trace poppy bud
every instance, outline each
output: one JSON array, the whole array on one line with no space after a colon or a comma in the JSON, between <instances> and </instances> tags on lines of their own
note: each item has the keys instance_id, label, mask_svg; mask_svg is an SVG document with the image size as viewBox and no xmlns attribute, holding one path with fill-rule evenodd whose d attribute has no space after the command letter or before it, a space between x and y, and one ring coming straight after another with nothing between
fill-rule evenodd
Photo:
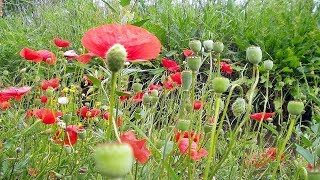
<instances>
[{"instance_id":1,"label":"poppy bud","mask_svg":"<svg viewBox=\"0 0 320 180\"><path fill-rule=\"evenodd\" d=\"M129 144L123 143L125 144L106 144L95 147L94 156L96 164L96 168L99 170L102 175L112 178L119 178L129 173L132 167L133 161L133 151Z\"/></svg>"},{"instance_id":2,"label":"poppy bud","mask_svg":"<svg viewBox=\"0 0 320 180\"><path fill-rule=\"evenodd\" d=\"M72 147L69 145L67 144L63 146L64 149L67 154L71 154L72 151Z\"/></svg>"},{"instance_id":3,"label":"poppy bud","mask_svg":"<svg viewBox=\"0 0 320 180\"><path fill-rule=\"evenodd\" d=\"M35 99L34 101L35 105L40 105L42 103L41 100L42 99Z\"/></svg>"},{"instance_id":4,"label":"poppy bud","mask_svg":"<svg viewBox=\"0 0 320 180\"><path fill-rule=\"evenodd\" d=\"M190 121L188 120L179 120L177 124L177 129L181 131L187 131L189 129L190 125Z\"/></svg>"},{"instance_id":5,"label":"poppy bud","mask_svg":"<svg viewBox=\"0 0 320 180\"><path fill-rule=\"evenodd\" d=\"M189 46L192 51L195 52L200 52L202 47L201 42L198 40L193 40L189 42Z\"/></svg>"},{"instance_id":6,"label":"poppy bud","mask_svg":"<svg viewBox=\"0 0 320 180\"><path fill-rule=\"evenodd\" d=\"M143 105L147 105L151 102L151 98L153 98L148 94L144 94L143 97L143 102L142 100Z\"/></svg>"},{"instance_id":7,"label":"poppy bud","mask_svg":"<svg viewBox=\"0 0 320 180\"><path fill-rule=\"evenodd\" d=\"M191 112L193 109L193 104L189 103L188 102L185 106L185 108L187 112Z\"/></svg>"},{"instance_id":8,"label":"poppy bud","mask_svg":"<svg viewBox=\"0 0 320 180\"><path fill-rule=\"evenodd\" d=\"M267 72L268 71L272 70L273 66L273 61L269 60L265 60L267 61L264 61L264 68Z\"/></svg>"},{"instance_id":9,"label":"poppy bud","mask_svg":"<svg viewBox=\"0 0 320 180\"><path fill-rule=\"evenodd\" d=\"M217 93L224 93L228 88L230 84L230 83L229 79L228 79L224 77L217 77L215 78L214 78L212 82L213 86L213 90Z\"/></svg>"},{"instance_id":10,"label":"poppy bud","mask_svg":"<svg viewBox=\"0 0 320 180\"><path fill-rule=\"evenodd\" d=\"M46 91L46 95L50 97L53 95L54 91L55 90L51 87L49 87Z\"/></svg>"},{"instance_id":11,"label":"poppy bud","mask_svg":"<svg viewBox=\"0 0 320 180\"><path fill-rule=\"evenodd\" d=\"M159 91L157 90L152 90L150 94L150 95L154 97L158 97L159 93Z\"/></svg>"},{"instance_id":12,"label":"poppy bud","mask_svg":"<svg viewBox=\"0 0 320 180\"><path fill-rule=\"evenodd\" d=\"M205 40L203 43L203 45L205 49L205 50L209 52L213 50L213 48L214 44L212 40Z\"/></svg>"},{"instance_id":13,"label":"poppy bud","mask_svg":"<svg viewBox=\"0 0 320 180\"><path fill-rule=\"evenodd\" d=\"M182 87L184 91L189 91L190 88L192 83L192 72L190 71L183 71L182 74Z\"/></svg>"},{"instance_id":14,"label":"poppy bud","mask_svg":"<svg viewBox=\"0 0 320 180\"><path fill-rule=\"evenodd\" d=\"M232 105L232 111L234 115L235 116L239 116L245 112L246 108L246 103L245 99L241 98L237 98Z\"/></svg>"},{"instance_id":15,"label":"poppy bud","mask_svg":"<svg viewBox=\"0 0 320 180\"><path fill-rule=\"evenodd\" d=\"M260 48L261 47L255 46L249 46L251 47L247 48L246 53L246 57L248 60L250 62L255 65L259 63L260 61L261 63L262 57L262 52Z\"/></svg>"},{"instance_id":16,"label":"poppy bud","mask_svg":"<svg viewBox=\"0 0 320 180\"><path fill-rule=\"evenodd\" d=\"M279 86L282 87L284 87L285 83L284 85L284 82L280 81L282 82L279 82Z\"/></svg>"},{"instance_id":17,"label":"poppy bud","mask_svg":"<svg viewBox=\"0 0 320 180\"><path fill-rule=\"evenodd\" d=\"M207 133L211 133L212 129L212 125L210 124L206 124L204 127L204 132Z\"/></svg>"},{"instance_id":18,"label":"poppy bud","mask_svg":"<svg viewBox=\"0 0 320 180\"><path fill-rule=\"evenodd\" d=\"M155 144L158 149L162 148L165 143L165 141L163 140L157 139L156 141L155 139Z\"/></svg>"},{"instance_id":19,"label":"poppy bud","mask_svg":"<svg viewBox=\"0 0 320 180\"><path fill-rule=\"evenodd\" d=\"M7 76L8 74L9 76L9 72L6 70L4 70L3 73L3 75Z\"/></svg>"},{"instance_id":20,"label":"poppy bud","mask_svg":"<svg viewBox=\"0 0 320 180\"><path fill-rule=\"evenodd\" d=\"M86 129L82 128L79 128L77 132L78 133L78 137L83 140L84 139L86 138Z\"/></svg>"},{"instance_id":21,"label":"poppy bud","mask_svg":"<svg viewBox=\"0 0 320 180\"><path fill-rule=\"evenodd\" d=\"M302 114L302 113L304 110L304 106L303 102L299 101L290 101L288 104L287 109L289 113L289 114L294 115L298 115Z\"/></svg>"},{"instance_id":22,"label":"poppy bud","mask_svg":"<svg viewBox=\"0 0 320 180\"><path fill-rule=\"evenodd\" d=\"M213 47L213 51L218 53L222 53L224 48L224 44L221 42L214 42Z\"/></svg>"},{"instance_id":23,"label":"poppy bud","mask_svg":"<svg viewBox=\"0 0 320 180\"><path fill-rule=\"evenodd\" d=\"M118 72L124 65L124 63L127 59L127 54L126 50L123 45L119 44L115 44L109 49L106 55L107 59L107 64L110 71L114 72Z\"/></svg>"},{"instance_id":24,"label":"poppy bud","mask_svg":"<svg viewBox=\"0 0 320 180\"><path fill-rule=\"evenodd\" d=\"M195 71L193 72L199 71L200 67L202 63L201 62L201 58L196 56L191 56L187 57L187 59L188 67L193 71Z\"/></svg>"},{"instance_id":25,"label":"poppy bud","mask_svg":"<svg viewBox=\"0 0 320 180\"><path fill-rule=\"evenodd\" d=\"M134 92L135 93L142 92L142 87L144 86L140 83L134 83L132 86L132 88Z\"/></svg>"},{"instance_id":26,"label":"poppy bud","mask_svg":"<svg viewBox=\"0 0 320 180\"><path fill-rule=\"evenodd\" d=\"M152 104L153 103L157 103L159 99L159 97L156 97L152 96L151 99Z\"/></svg>"}]
</instances>

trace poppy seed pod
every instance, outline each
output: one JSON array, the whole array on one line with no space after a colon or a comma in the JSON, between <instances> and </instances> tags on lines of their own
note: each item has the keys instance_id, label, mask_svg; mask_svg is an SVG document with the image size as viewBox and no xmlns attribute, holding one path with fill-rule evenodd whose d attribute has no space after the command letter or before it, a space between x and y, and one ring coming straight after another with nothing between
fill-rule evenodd
<instances>
[{"instance_id":1,"label":"poppy seed pod","mask_svg":"<svg viewBox=\"0 0 320 180\"><path fill-rule=\"evenodd\" d=\"M177 124L177 129L181 131L188 131L188 130L190 126L190 121L188 120L179 120Z\"/></svg>"},{"instance_id":2,"label":"poppy seed pod","mask_svg":"<svg viewBox=\"0 0 320 180\"><path fill-rule=\"evenodd\" d=\"M132 88L134 92L135 93L142 92L142 87L144 86L140 83L134 83L132 86Z\"/></svg>"},{"instance_id":3,"label":"poppy seed pod","mask_svg":"<svg viewBox=\"0 0 320 180\"><path fill-rule=\"evenodd\" d=\"M201 58L196 56L191 56L187 57L187 61L188 67L191 69L189 70L195 71L193 72L199 71L201 64Z\"/></svg>"},{"instance_id":4,"label":"poppy seed pod","mask_svg":"<svg viewBox=\"0 0 320 180\"><path fill-rule=\"evenodd\" d=\"M209 52L213 50L213 46L214 44L212 40L205 40L203 43L203 45L206 51Z\"/></svg>"},{"instance_id":5,"label":"poppy seed pod","mask_svg":"<svg viewBox=\"0 0 320 180\"><path fill-rule=\"evenodd\" d=\"M224 77L217 77L215 78L214 78L212 82L213 86L213 90L217 93L224 93L228 88L230 84L230 83L229 79L228 79Z\"/></svg>"},{"instance_id":6,"label":"poppy seed pod","mask_svg":"<svg viewBox=\"0 0 320 180\"><path fill-rule=\"evenodd\" d=\"M86 138L86 129L82 128L79 128L77 134L78 132L78 137L83 140L84 139Z\"/></svg>"},{"instance_id":7,"label":"poppy seed pod","mask_svg":"<svg viewBox=\"0 0 320 180\"><path fill-rule=\"evenodd\" d=\"M221 42L214 42L213 47L213 51L218 53L222 53L224 48L224 44Z\"/></svg>"},{"instance_id":8,"label":"poppy seed pod","mask_svg":"<svg viewBox=\"0 0 320 180\"><path fill-rule=\"evenodd\" d=\"M234 115L235 116L239 116L245 112L246 108L246 103L245 99L241 98L237 98L232 105L232 111Z\"/></svg>"},{"instance_id":9,"label":"poppy seed pod","mask_svg":"<svg viewBox=\"0 0 320 180\"><path fill-rule=\"evenodd\" d=\"M268 71L272 70L273 66L273 61L269 60L265 60L267 61L264 61L264 69Z\"/></svg>"},{"instance_id":10,"label":"poppy seed pod","mask_svg":"<svg viewBox=\"0 0 320 180\"><path fill-rule=\"evenodd\" d=\"M304 110L304 106L303 102L299 101L290 101L287 106L287 111L288 109L289 114L294 115L298 115L302 114Z\"/></svg>"},{"instance_id":11,"label":"poppy seed pod","mask_svg":"<svg viewBox=\"0 0 320 180\"><path fill-rule=\"evenodd\" d=\"M118 72L124 65L124 63L127 59L127 54L126 50L123 46L119 44L115 44L108 50L106 55L107 59L107 64L110 71L114 72Z\"/></svg>"},{"instance_id":12,"label":"poppy seed pod","mask_svg":"<svg viewBox=\"0 0 320 180\"><path fill-rule=\"evenodd\" d=\"M148 105L151 101L152 97L148 94L144 94L143 97L143 102L142 100L143 104L144 105Z\"/></svg>"},{"instance_id":13,"label":"poppy seed pod","mask_svg":"<svg viewBox=\"0 0 320 180\"><path fill-rule=\"evenodd\" d=\"M190 71L183 71L182 74L182 87L184 91L189 91L192 83L192 72Z\"/></svg>"},{"instance_id":14,"label":"poppy seed pod","mask_svg":"<svg viewBox=\"0 0 320 180\"><path fill-rule=\"evenodd\" d=\"M96 167L100 172L103 175L112 178L119 178L129 173L132 167L134 155L133 157L133 151L129 144L123 143L125 144L107 144L101 145L96 147L94 153L94 158L96 163Z\"/></svg>"},{"instance_id":15,"label":"poppy seed pod","mask_svg":"<svg viewBox=\"0 0 320 180\"><path fill-rule=\"evenodd\" d=\"M198 40L193 40L189 42L189 46L192 51L195 52L200 52L202 47L201 42Z\"/></svg>"},{"instance_id":16,"label":"poppy seed pod","mask_svg":"<svg viewBox=\"0 0 320 180\"><path fill-rule=\"evenodd\" d=\"M262 58L262 52L260 47L256 46L249 46L251 47L247 48L246 53L246 57L249 62L255 65L261 62Z\"/></svg>"},{"instance_id":17,"label":"poppy seed pod","mask_svg":"<svg viewBox=\"0 0 320 180\"><path fill-rule=\"evenodd\" d=\"M158 97L159 93L159 91L154 89L153 91L152 89L150 95L154 97Z\"/></svg>"}]
</instances>

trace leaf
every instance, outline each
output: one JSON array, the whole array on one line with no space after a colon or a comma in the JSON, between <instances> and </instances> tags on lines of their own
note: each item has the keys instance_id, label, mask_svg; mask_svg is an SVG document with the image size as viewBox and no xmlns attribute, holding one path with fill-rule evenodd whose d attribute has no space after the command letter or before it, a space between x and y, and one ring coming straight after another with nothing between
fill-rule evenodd
<instances>
[{"instance_id":1,"label":"leaf","mask_svg":"<svg viewBox=\"0 0 320 180\"><path fill-rule=\"evenodd\" d=\"M296 149L298 153L306 159L307 162L308 160L308 163L313 164L315 163L315 161L314 157L311 152L306 149L305 149L297 144L294 145L296 145Z\"/></svg>"},{"instance_id":2,"label":"leaf","mask_svg":"<svg viewBox=\"0 0 320 180\"><path fill-rule=\"evenodd\" d=\"M124 7L125 6L129 5L130 4L130 0L121 0L120 3L120 5Z\"/></svg>"},{"instance_id":3,"label":"leaf","mask_svg":"<svg viewBox=\"0 0 320 180\"><path fill-rule=\"evenodd\" d=\"M307 147L311 147L312 146L312 142L304 135L302 135L301 138L306 148Z\"/></svg>"},{"instance_id":4,"label":"leaf","mask_svg":"<svg viewBox=\"0 0 320 180\"><path fill-rule=\"evenodd\" d=\"M150 20L151 19L142 19L144 20L137 21L132 23L132 25L138 26L139 27L143 26L146 22Z\"/></svg>"},{"instance_id":5,"label":"leaf","mask_svg":"<svg viewBox=\"0 0 320 180\"><path fill-rule=\"evenodd\" d=\"M178 53L177 52L176 50L173 50L168 52L164 55L167 57L170 57Z\"/></svg>"},{"instance_id":6,"label":"leaf","mask_svg":"<svg viewBox=\"0 0 320 180\"><path fill-rule=\"evenodd\" d=\"M278 136L279 135L277 131L277 130L265 123L263 123L263 126L274 134Z\"/></svg>"},{"instance_id":7,"label":"leaf","mask_svg":"<svg viewBox=\"0 0 320 180\"><path fill-rule=\"evenodd\" d=\"M89 75L86 76L92 81L92 82L94 86L99 87L101 86L101 81L94 77Z\"/></svg>"}]
</instances>

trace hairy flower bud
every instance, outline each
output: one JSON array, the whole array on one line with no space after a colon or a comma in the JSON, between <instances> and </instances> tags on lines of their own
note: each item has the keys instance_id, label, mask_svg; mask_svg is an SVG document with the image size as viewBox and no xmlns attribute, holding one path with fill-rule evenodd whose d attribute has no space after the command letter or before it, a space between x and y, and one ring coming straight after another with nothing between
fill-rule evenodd
<instances>
[{"instance_id":1,"label":"hairy flower bud","mask_svg":"<svg viewBox=\"0 0 320 180\"><path fill-rule=\"evenodd\" d=\"M114 72L118 72L124 65L124 63L127 59L127 54L126 50L123 45L118 44L114 44L107 52L107 64L110 71Z\"/></svg>"},{"instance_id":2,"label":"hairy flower bud","mask_svg":"<svg viewBox=\"0 0 320 180\"><path fill-rule=\"evenodd\" d=\"M192 72L190 71L183 71L182 74L182 87L184 91L189 91L192 83Z\"/></svg>"},{"instance_id":3,"label":"hairy flower bud","mask_svg":"<svg viewBox=\"0 0 320 180\"><path fill-rule=\"evenodd\" d=\"M188 130L190 126L190 120L179 120L177 124L177 129L181 131L188 131Z\"/></svg>"},{"instance_id":4,"label":"hairy flower bud","mask_svg":"<svg viewBox=\"0 0 320 180\"><path fill-rule=\"evenodd\" d=\"M235 116L239 116L241 115L245 112L246 108L246 103L245 99L241 98L237 98L232 105L232 111L234 115Z\"/></svg>"},{"instance_id":5,"label":"hairy flower bud","mask_svg":"<svg viewBox=\"0 0 320 180\"><path fill-rule=\"evenodd\" d=\"M267 61L264 61L264 68L267 72L268 71L272 70L273 66L273 61L269 60L265 60Z\"/></svg>"},{"instance_id":6,"label":"hairy flower bud","mask_svg":"<svg viewBox=\"0 0 320 180\"><path fill-rule=\"evenodd\" d=\"M187 57L187 61L188 67L191 69L189 70L195 71L193 72L199 71L200 67L202 63L201 62L201 58L196 56L191 56Z\"/></svg>"},{"instance_id":7,"label":"hairy flower bud","mask_svg":"<svg viewBox=\"0 0 320 180\"><path fill-rule=\"evenodd\" d=\"M217 77L215 78L214 78L212 82L213 86L213 90L217 93L224 93L228 88L230 84L230 83L229 79L228 79L224 77Z\"/></svg>"},{"instance_id":8,"label":"hairy flower bud","mask_svg":"<svg viewBox=\"0 0 320 180\"><path fill-rule=\"evenodd\" d=\"M154 89L153 91L152 89L150 95L154 97L158 97L159 93L159 91Z\"/></svg>"},{"instance_id":9,"label":"hairy flower bud","mask_svg":"<svg viewBox=\"0 0 320 180\"><path fill-rule=\"evenodd\" d=\"M209 52L213 50L213 48L214 44L212 40L205 40L203 43L203 45L206 51Z\"/></svg>"},{"instance_id":10,"label":"hairy flower bud","mask_svg":"<svg viewBox=\"0 0 320 180\"><path fill-rule=\"evenodd\" d=\"M288 109L289 114L294 115L298 115L302 114L304 110L304 106L303 102L299 101L290 101L287 106L287 111Z\"/></svg>"},{"instance_id":11,"label":"hairy flower bud","mask_svg":"<svg viewBox=\"0 0 320 180\"><path fill-rule=\"evenodd\" d=\"M246 53L246 57L249 62L255 65L261 62L262 58L262 52L260 47L256 46L249 46L251 47L247 48Z\"/></svg>"},{"instance_id":12,"label":"hairy flower bud","mask_svg":"<svg viewBox=\"0 0 320 180\"><path fill-rule=\"evenodd\" d=\"M214 42L213 47L213 51L218 53L222 53L224 48L224 44L221 42Z\"/></svg>"},{"instance_id":13,"label":"hairy flower bud","mask_svg":"<svg viewBox=\"0 0 320 180\"><path fill-rule=\"evenodd\" d=\"M135 93L142 92L142 87L144 86L140 83L134 83L132 86L132 88L134 92Z\"/></svg>"},{"instance_id":14,"label":"hairy flower bud","mask_svg":"<svg viewBox=\"0 0 320 180\"><path fill-rule=\"evenodd\" d=\"M189 46L192 51L195 52L200 52L202 47L201 42L198 40L193 40L189 42Z\"/></svg>"}]
</instances>

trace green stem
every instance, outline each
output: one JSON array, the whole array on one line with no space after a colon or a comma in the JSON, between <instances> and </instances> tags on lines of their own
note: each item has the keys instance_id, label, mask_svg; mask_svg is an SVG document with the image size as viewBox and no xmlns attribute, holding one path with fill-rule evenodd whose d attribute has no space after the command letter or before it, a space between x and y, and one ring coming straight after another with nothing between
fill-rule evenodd
<instances>
[{"instance_id":1,"label":"green stem","mask_svg":"<svg viewBox=\"0 0 320 180\"><path fill-rule=\"evenodd\" d=\"M195 71L192 71L192 77L191 92L191 101L192 105L193 105L195 97L195 87L196 73Z\"/></svg>"},{"instance_id":2,"label":"green stem","mask_svg":"<svg viewBox=\"0 0 320 180\"><path fill-rule=\"evenodd\" d=\"M215 108L214 117L215 120L213 124L212 129L210 141L210 146L208 158L206 164L204 175L204 180L207 180L208 178L210 168L211 160L214 154L215 142L215 138L216 128L219 116L219 109L221 98L221 93L218 93L217 96L215 104Z\"/></svg>"},{"instance_id":3,"label":"green stem","mask_svg":"<svg viewBox=\"0 0 320 180\"><path fill-rule=\"evenodd\" d=\"M221 71L220 73L221 69L220 71L221 67L220 62L221 58L220 57L220 53L218 53L217 57L217 61L218 65L216 66L218 66L217 73L217 77L220 77L221 75Z\"/></svg>"},{"instance_id":4,"label":"green stem","mask_svg":"<svg viewBox=\"0 0 320 180\"><path fill-rule=\"evenodd\" d=\"M212 53L211 51L209 55L210 66L208 78L207 82L210 82L212 76L213 66Z\"/></svg>"},{"instance_id":5,"label":"green stem","mask_svg":"<svg viewBox=\"0 0 320 180\"><path fill-rule=\"evenodd\" d=\"M279 151L277 153L277 162L274 169L272 177L273 180L276 178L276 174L280 165L281 160L281 156L283 153L285 149L285 147L291 136L293 131L296 120L296 116L294 116L290 119L290 123L288 131L286 136L283 142L281 143ZM291 114L290 116L292 116Z\"/></svg>"}]
</instances>

